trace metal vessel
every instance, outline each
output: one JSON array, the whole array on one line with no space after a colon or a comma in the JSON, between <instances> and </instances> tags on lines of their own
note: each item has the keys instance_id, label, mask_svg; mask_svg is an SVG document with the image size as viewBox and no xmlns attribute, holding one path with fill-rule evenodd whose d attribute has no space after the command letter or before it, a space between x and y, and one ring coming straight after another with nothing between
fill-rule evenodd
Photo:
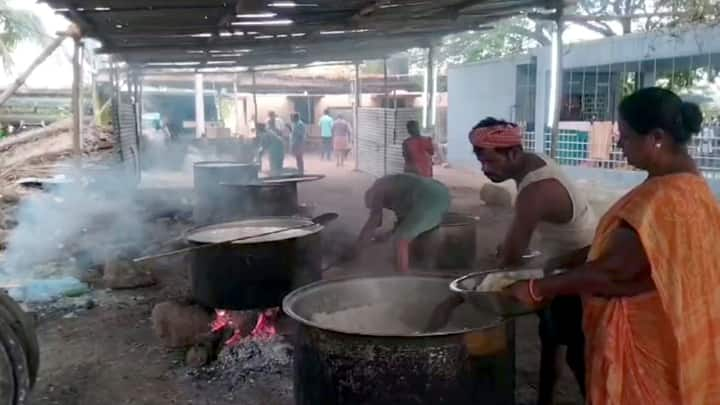
<instances>
[{"instance_id":1,"label":"metal vessel","mask_svg":"<svg viewBox=\"0 0 720 405\"><path fill-rule=\"evenodd\" d=\"M437 269L472 269L476 259L477 228L478 217L457 213L447 213L439 226L421 235L411 243L411 259L413 264L422 268Z\"/></svg>"},{"instance_id":2,"label":"metal vessel","mask_svg":"<svg viewBox=\"0 0 720 405\"><path fill-rule=\"evenodd\" d=\"M195 223L199 225L206 225L223 221L224 212L238 205L240 201L235 201L227 195L227 190L221 183L251 183L257 181L259 169L259 165L225 161L209 161L194 163L194 179L195 205L193 215Z\"/></svg>"},{"instance_id":3,"label":"metal vessel","mask_svg":"<svg viewBox=\"0 0 720 405\"><path fill-rule=\"evenodd\" d=\"M211 308L234 310L275 307L280 306L284 296L295 288L320 279L321 265L321 231L324 227L307 219L293 217L276 217L251 219L197 228L188 232L186 239L189 244L196 246L218 242L216 233L231 232L262 233L262 229L277 228L289 228L307 225L301 231L288 234L279 233L266 238L250 239L228 244L224 244L196 251L191 254L191 280L193 297L200 303Z\"/></svg>"},{"instance_id":4,"label":"metal vessel","mask_svg":"<svg viewBox=\"0 0 720 405\"><path fill-rule=\"evenodd\" d=\"M397 276L352 278L314 283L295 290L284 299L283 311L299 323L295 346L294 380L295 398L297 405L322 404L326 405L369 404L389 405L448 404L514 404L514 323L479 312L473 305L463 304L454 309L445 328L435 332L423 332L435 308L451 296L448 285L452 278L436 275ZM386 304L393 310L385 312L392 318L363 320L355 318L347 325L332 325L318 318L318 314L334 313L379 303ZM397 321L416 329L411 334L385 330L387 323Z\"/></svg>"}]
</instances>

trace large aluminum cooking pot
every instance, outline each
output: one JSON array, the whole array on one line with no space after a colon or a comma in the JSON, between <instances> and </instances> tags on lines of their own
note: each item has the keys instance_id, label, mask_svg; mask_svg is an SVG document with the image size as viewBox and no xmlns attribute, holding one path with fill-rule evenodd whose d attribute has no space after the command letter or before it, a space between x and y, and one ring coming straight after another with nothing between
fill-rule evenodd
<instances>
[{"instance_id":1,"label":"large aluminum cooking pot","mask_svg":"<svg viewBox=\"0 0 720 405\"><path fill-rule=\"evenodd\" d=\"M325 177L321 175L291 175L293 176L269 177L261 178L253 182L226 182L221 185L226 188L223 193L224 199L233 203L226 204L220 209L218 215L222 222L254 217L289 216L301 215L301 205L298 199L298 183L320 180Z\"/></svg>"},{"instance_id":2,"label":"large aluminum cooking pot","mask_svg":"<svg viewBox=\"0 0 720 405\"><path fill-rule=\"evenodd\" d=\"M436 275L411 275L343 279L314 283L297 289L286 297L283 304L283 310L300 324L295 343L294 384L296 405L347 405L492 404L514 404L514 324L510 321L503 321L469 304L462 304L454 309L445 327L441 331L427 332L432 312L452 295L447 286L452 278Z\"/></svg>"},{"instance_id":3,"label":"large aluminum cooking pot","mask_svg":"<svg viewBox=\"0 0 720 405\"><path fill-rule=\"evenodd\" d=\"M421 235L411 243L411 258L413 265L423 268L438 269L471 269L475 263L476 257L477 224L478 218L473 216L456 213L447 213L439 226Z\"/></svg>"},{"instance_id":4,"label":"large aluminum cooking pot","mask_svg":"<svg viewBox=\"0 0 720 405\"><path fill-rule=\"evenodd\" d=\"M257 182L259 165L225 161L209 161L194 163L194 185L195 197L194 218L195 224L204 225L220 222L225 211L238 206L239 202L228 195L227 190L221 183L246 183Z\"/></svg>"},{"instance_id":5,"label":"large aluminum cooking pot","mask_svg":"<svg viewBox=\"0 0 720 405\"><path fill-rule=\"evenodd\" d=\"M227 205L220 214L223 220L234 220L255 217L288 216L300 215L297 189L294 184L264 184L261 180L256 183L246 184L223 184L229 197L228 199L237 203Z\"/></svg>"},{"instance_id":6,"label":"large aluminum cooking pot","mask_svg":"<svg viewBox=\"0 0 720 405\"><path fill-rule=\"evenodd\" d=\"M321 273L321 232L323 226L306 219L291 217L257 218L197 228L187 234L186 239L191 246L231 240L248 235L266 233L276 229L308 226L299 229L207 248L193 252L191 260L191 282L193 295L198 302L208 307L233 310L275 307L280 306L285 295L295 288L320 279Z\"/></svg>"}]
</instances>

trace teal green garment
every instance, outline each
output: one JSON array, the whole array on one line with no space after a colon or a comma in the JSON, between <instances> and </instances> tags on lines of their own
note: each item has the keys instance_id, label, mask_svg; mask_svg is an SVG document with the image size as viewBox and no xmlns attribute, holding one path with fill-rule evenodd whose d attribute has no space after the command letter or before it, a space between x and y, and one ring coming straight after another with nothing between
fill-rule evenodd
<instances>
[{"instance_id":1,"label":"teal green garment","mask_svg":"<svg viewBox=\"0 0 720 405\"><path fill-rule=\"evenodd\" d=\"M451 197L448 188L439 181L409 173L404 173L384 177L377 182L390 194L390 198L384 198L389 202L382 207L392 210L397 217L397 221L393 236L399 240L413 240L421 234L439 226L450 207Z\"/></svg>"},{"instance_id":2,"label":"teal green garment","mask_svg":"<svg viewBox=\"0 0 720 405\"><path fill-rule=\"evenodd\" d=\"M324 115L319 119L319 124L321 131L321 138L332 138L332 128L335 121L328 115Z\"/></svg>"},{"instance_id":3,"label":"teal green garment","mask_svg":"<svg viewBox=\"0 0 720 405\"><path fill-rule=\"evenodd\" d=\"M279 136L267 132L263 137L263 153L267 151L269 158L271 172L281 172L283 168L285 151L283 141Z\"/></svg>"}]
</instances>

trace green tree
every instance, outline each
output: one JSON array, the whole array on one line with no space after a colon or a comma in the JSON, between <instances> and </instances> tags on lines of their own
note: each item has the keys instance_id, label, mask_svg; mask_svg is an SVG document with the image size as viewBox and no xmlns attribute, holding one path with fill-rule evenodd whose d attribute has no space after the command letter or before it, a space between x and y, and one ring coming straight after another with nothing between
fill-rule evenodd
<instances>
[{"instance_id":1,"label":"green tree","mask_svg":"<svg viewBox=\"0 0 720 405\"><path fill-rule=\"evenodd\" d=\"M574 14L591 17L597 17L597 21L590 19L586 20L574 19L570 23L579 25L605 36L611 36L640 31L651 31L666 27L675 27L690 23L704 23L717 21L720 4L717 0L578 0ZM650 17L628 18L634 15L655 15Z\"/></svg>"},{"instance_id":2,"label":"green tree","mask_svg":"<svg viewBox=\"0 0 720 405\"><path fill-rule=\"evenodd\" d=\"M665 28L674 28L689 24L717 22L720 17L720 1L716 0L578 0L576 6L567 10L567 24L581 26L606 37L641 31L649 31ZM488 30L466 32L447 36L438 44L437 53L441 65L445 63L463 63L520 53L532 47L549 45L556 24L545 19L533 19L523 16L501 21ZM412 54L415 65L424 65L422 52L415 50ZM650 17L628 18L628 16L639 16L656 15Z\"/></svg>"},{"instance_id":3,"label":"green tree","mask_svg":"<svg viewBox=\"0 0 720 405\"><path fill-rule=\"evenodd\" d=\"M24 41L42 41L46 36L43 26L38 16L31 11L19 9L10 6L8 0L0 0L0 62L6 71L12 68L13 64L12 52Z\"/></svg>"}]
</instances>

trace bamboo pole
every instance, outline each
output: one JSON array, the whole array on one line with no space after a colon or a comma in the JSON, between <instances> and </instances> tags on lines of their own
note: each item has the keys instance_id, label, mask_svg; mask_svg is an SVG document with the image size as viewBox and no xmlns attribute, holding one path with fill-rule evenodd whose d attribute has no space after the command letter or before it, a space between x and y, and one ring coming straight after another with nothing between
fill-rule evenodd
<instances>
[{"instance_id":1,"label":"bamboo pole","mask_svg":"<svg viewBox=\"0 0 720 405\"><path fill-rule=\"evenodd\" d=\"M235 117L235 125L234 132L233 136L239 136L241 132L241 127L240 125L241 121L241 117L239 105L238 85L239 79L239 74L235 72L233 83L233 101Z\"/></svg>"},{"instance_id":2,"label":"bamboo pole","mask_svg":"<svg viewBox=\"0 0 720 405\"><path fill-rule=\"evenodd\" d=\"M428 48L427 58L426 75L427 76L426 83L427 87L425 97L425 113L423 125L426 129L432 127L432 119L434 104L436 86L434 84L435 74L434 76L435 68L435 54L433 45L431 44Z\"/></svg>"},{"instance_id":3,"label":"bamboo pole","mask_svg":"<svg viewBox=\"0 0 720 405\"><path fill-rule=\"evenodd\" d=\"M259 121L258 110L257 95L256 80L256 73L254 69L251 70L252 80L252 94L254 109L254 124L257 129L257 125L256 124L261 121ZM257 133L256 131L256 135L257 137Z\"/></svg>"},{"instance_id":4,"label":"bamboo pole","mask_svg":"<svg viewBox=\"0 0 720 405\"><path fill-rule=\"evenodd\" d=\"M355 62L355 75L354 98L353 112L354 128L354 149L353 153L354 157L354 170L359 171L359 111L361 104L361 95L360 62Z\"/></svg>"},{"instance_id":5,"label":"bamboo pole","mask_svg":"<svg viewBox=\"0 0 720 405\"><path fill-rule=\"evenodd\" d=\"M81 132L82 108L81 101L82 77L82 66L81 57L82 45L79 38L75 38L73 57L73 75L72 96L73 118L73 155L79 160L82 152L81 141L82 137Z\"/></svg>"},{"instance_id":6,"label":"bamboo pole","mask_svg":"<svg viewBox=\"0 0 720 405\"><path fill-rule=\"evenodd\" d=\"M387 114L389 106L388 97L389 97L388 82L388 72L387 57L384 57L383 62L383 87L384 99L383 103L384 123L384 137L383 160L383 174L387 176L387 151L388 123L388 118Z\"/></svg>"}]
</instances>

